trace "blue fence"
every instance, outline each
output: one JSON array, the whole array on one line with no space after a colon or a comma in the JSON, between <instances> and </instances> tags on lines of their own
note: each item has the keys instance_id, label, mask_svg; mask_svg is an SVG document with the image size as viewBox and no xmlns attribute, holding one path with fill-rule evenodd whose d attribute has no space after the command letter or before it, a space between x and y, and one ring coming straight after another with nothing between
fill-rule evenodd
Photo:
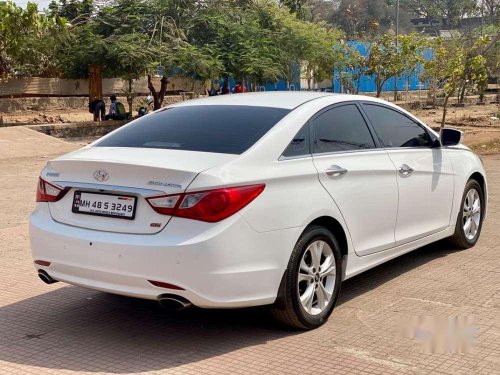
<instances>
[{"instance_id":1,"label":"blue fence","mask_svg":"<svg viewBox=\"0 0 500 375\"><path fill-rule=\"evenodd\" d=\"M423 70L422 64L418 64L418 65L414 72L410 75L403 75L398 77L397 82L398 90L402 91L407 89L411 90L426 89L427 87L425 83L420 80L420 76ZM363 75L360 80L360 92L376 92L375 78L373 76ZM352 41L347 43L350 47L355 48L364 56L367 56L369 51L369 44L361 42ZM340 72L338 70L334 70L333 86L329 89L335 92L341 92ZM392 91L394 88L394 84L395 78L390 78L383 86L383 91ZM433 55L432 50L426 49L424 53L424 58L429 61Z\"/></svg>"}]
</instances>

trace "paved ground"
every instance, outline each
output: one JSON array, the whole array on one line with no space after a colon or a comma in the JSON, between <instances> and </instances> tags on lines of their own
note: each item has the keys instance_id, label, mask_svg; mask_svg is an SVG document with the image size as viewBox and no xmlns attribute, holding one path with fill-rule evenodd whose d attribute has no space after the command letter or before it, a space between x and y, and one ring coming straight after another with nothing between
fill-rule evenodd
<instances>
[{"instance_id":1,"label":"paved ground","mask_svg":"<svg viewBox=\"0 0 500 375\"><path fill-rule=\"evenodd\" d=\"M441 243L418 250L348 281L344 284L340 303L326 326L312 332L298 333L277 328L262 309L214 311L193 310L184 314L169 314L152 303L110 295L63 284L45 285L38 280L32 266L27 235L27 218L34 205L34 191L39 170L48 158L70 150L75 146L23 129L0 129L0 275L4 276L0 289L0 374L93 373L123 374L128 373L180 374L235 373L366 374L500 374L500 256L499 245L500 156L485 157L490 186L489 218L484 227L481 240L475 248L459 252ZM399 327L418 315L441 317L459 316L471 318L478 332L473 352L463 354L424 353L415 339L403 336ZM446 323L438 327L446 332Z\"/></svg>"}]
</instances>

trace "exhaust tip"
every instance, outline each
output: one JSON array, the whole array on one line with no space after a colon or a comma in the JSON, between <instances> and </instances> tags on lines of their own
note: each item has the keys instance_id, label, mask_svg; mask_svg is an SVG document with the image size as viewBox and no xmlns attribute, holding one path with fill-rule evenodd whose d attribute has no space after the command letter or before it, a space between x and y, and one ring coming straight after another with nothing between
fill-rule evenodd
<instances>
[{"instance_id":1,"label":"exhaust tip","mask_svg":"<svg viewBox=\"0 0 500 375\"><path fill-rule=\"evenodd\" d=\"M54 279L44 270L38 270L38 275L41 280L47 284L52 284L57 282L59 281Z\"/></svg>"},{"instance_id":2,"label":"exhaust tip","mask_svg":"<svg viewBox=\"0 0 500 375\"><path fill-rule=\"evenodd\" d=\"M193 305L190 301L183 297L171 294L162 294L157 298L160 305L168 310L181 311L189 308Z\"/></svg>"}]
</instances>

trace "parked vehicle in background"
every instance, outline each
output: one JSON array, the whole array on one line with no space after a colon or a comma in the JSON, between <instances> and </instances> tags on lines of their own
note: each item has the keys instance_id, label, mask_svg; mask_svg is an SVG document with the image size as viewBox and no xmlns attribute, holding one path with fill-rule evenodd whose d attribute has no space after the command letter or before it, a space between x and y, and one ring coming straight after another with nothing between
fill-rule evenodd
<instances>
[{"instance_id":1,"label":"parked vehicle in background","mask_svg":"<svg viewBox=\"0 0 500 375\"><path fill-rule=\"evenodd\" d=\"M31 245L36 268L44 282L62 281L112 293L155 300L182 308L192 304L203 308L234 308L269 304L275 317L288 325L302 329L316 328L328 319L337 301L342 281L421 246L448 237L461 249L476 245L487 208L487 186L484 168L478 157L461 143L461 132L446 128L439 135L406 111L390 103L370 97L316 93L288 93L278 92L220 96L183 102L141 117L86 147L48 162L41 173L37 195L38 204L30 219Z\"/></svg>"}]
</instances>

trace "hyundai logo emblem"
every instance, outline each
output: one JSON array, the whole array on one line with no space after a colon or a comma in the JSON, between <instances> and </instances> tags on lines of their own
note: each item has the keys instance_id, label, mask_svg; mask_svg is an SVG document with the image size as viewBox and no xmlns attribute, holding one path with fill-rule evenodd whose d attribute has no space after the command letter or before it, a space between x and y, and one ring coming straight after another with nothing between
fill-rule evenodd
<instances>
[{"instance_id":1,"label":"hyundai logo emblem","mask_svg":"<svg viewBox=\"0 0 500 375\"><path fill-rule=\"evenodd\" d=\"M102 182L107 181L109 178L110 177L108 172L104 170L97 170L94 172L94 176L95 180Z\"/></svg>"}]
</instances>

